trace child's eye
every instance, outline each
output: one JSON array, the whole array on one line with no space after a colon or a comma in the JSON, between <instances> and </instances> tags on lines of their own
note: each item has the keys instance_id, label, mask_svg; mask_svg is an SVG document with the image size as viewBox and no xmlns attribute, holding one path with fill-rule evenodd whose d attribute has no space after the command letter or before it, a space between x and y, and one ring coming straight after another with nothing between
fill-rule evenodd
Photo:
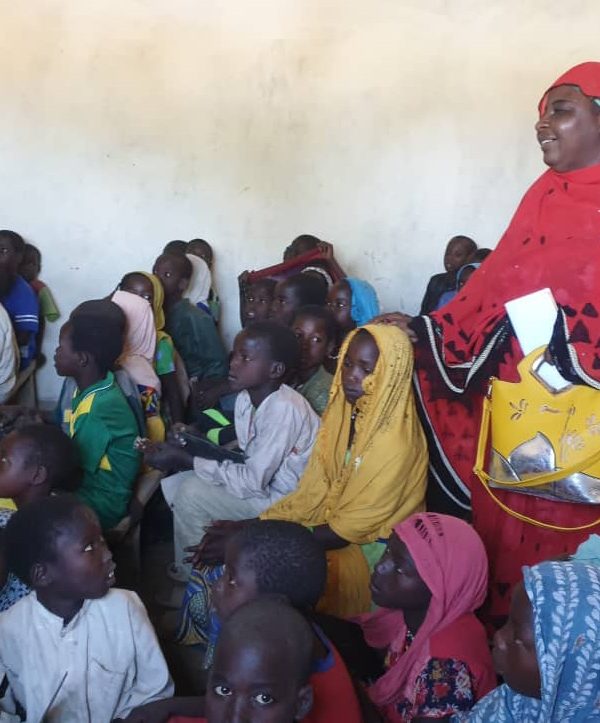
<instances>
[{"instance_id":1,"label":"child's eye","mask_svg":"<svg viewBox=\"0 0 600 723\"><path fill-rule=\"evenodd\" d=\"M226 697L230 696L232 692L231 689L226 686L222 685L215 685L213 689L216 695L220 696L221 697Z\"/></svg>"},{"instance_id":2,"label":"child's eye","mask_svg":"<svg viewBox=\"0 0 600 723\"><path fill-rule=\"evenodd\" d=\"M89 552L93 551L94 547L94 543L90 543L84 547L84 552Z\"/></svg>"},{"instance_id":3,"label":"child's eye","mask_svg":"<svg viewBox=\"0 0 600 723\"><path fill-rule=\"evenodd\" d=\"M259 705L264 706L268 705L274 702L274 700L272 696L266 693L260 693L253 697L254 699Z\"/></svg>"}]
</instances>

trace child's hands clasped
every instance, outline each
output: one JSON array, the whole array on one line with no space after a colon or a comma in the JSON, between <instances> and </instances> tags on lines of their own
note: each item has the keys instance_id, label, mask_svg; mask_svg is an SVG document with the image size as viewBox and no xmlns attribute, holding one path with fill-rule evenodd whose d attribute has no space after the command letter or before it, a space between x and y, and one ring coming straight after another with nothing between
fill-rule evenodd
<instances>
[{"instance_id":1,"label":"child's hands clasped","mask_svg":"<svg viewBox=\"0 0 600 723\"><path fill-rule=\"evenodd\" d=\"M196 568L203 564L211 566L214 566L223 564L225 555L225 547L230 537L247 525L251 520L240 520L236 521L226 520L220 520L214 522L207 530L203 538L199 544L186 548L186 552L192 553L184 560Z\"/></svg>"}]
</instances>

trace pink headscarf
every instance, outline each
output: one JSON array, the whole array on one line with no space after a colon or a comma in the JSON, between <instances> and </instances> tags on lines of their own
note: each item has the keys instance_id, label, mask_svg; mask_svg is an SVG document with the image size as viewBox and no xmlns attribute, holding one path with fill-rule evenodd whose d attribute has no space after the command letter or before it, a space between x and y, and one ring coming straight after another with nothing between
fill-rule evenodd
<instances>
[{"instance_id":1,"label":"pink headscarf","mask_svg":"<svg viewBox=\"0 0 600 723\"><path fill-rule=\"evenodd\" d=\"M140 386L153 388L160 393L161 385L154 369L154 357L156 349L156 330L152 307L146 299L129 292L118 290L112 295L112 301L122 309L126 318L126 330L123 351L118 360L119 365L128 373L134 383Z\"/></svg>"},{"instance_id":2,"label":"pink headscarf","mask_svg":"<svg viewBox=\"0 0 600 723\"><path fill-rule=\"evenodd\" d=\"M488 577L488 561L482 541L472 527L458 518L435 513L415 513L392 529L407 547L420 576L431 592L431 599L427 614L410 647L392 667L369 688L369 696L380 709L402 698L414 699L415 681L430 657L430 637L466 613L473 612L482 605L486 596ZM400 653L406 637L406 627L402 610L381 609L358 618L369 646L381 649L390 647Z\"/></svg>"}]
</instances>

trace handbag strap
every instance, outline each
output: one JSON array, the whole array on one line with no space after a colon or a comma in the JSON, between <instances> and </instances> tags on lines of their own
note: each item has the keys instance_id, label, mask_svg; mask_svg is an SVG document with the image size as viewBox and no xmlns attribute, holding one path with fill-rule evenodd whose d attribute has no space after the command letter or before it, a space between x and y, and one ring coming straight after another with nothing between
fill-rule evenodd
<instances>
[{"instance_id":1,"label":"handbag strap","mask_svg":"<svg viewBox=\"0 0 600 723\"><path fill-rule=\"evenodd\" d=\"M600 524L600 517L596 520L585 525L570 527L562 527L543 522L522 514L510 508L497 497L490 487L490 482L506 488L530 488L539 486L562 479L600 461L600 449L584 461L556 472L542 474L530 479L517 483L498 480L488 474L484 469L485 454L489 437L489 431L491 424L491 402L490 395L488 394L484 397L481 423L477 447L475 466L473 471L486 491L498 506L511 516L533 525L547 529L566 532L579 531L593 528ZM494 380L490 379L490 384L492 389Z\"/></svg>"}]
</instances>

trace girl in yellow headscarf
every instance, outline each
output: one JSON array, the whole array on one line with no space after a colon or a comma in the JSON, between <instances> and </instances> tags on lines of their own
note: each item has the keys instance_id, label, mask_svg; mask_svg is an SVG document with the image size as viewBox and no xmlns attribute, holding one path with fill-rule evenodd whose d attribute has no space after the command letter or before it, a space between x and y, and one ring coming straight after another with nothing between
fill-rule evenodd
<instances>
[{"instance_id":1,"label":"girl in yellow headscarf","mask_svg":"<svg viewBox=\"0 0 600 723\"><path fill-rule=\"evenodd\" d=\"M161 282L154 274L143 272L131 272L124 276L119 286L120 290L129 292L145 298L152 307L156 332L156 349L154 359L154 366L161 383L162 391L162 409L164 414L166 406L170 423L180 422L184 421L184 409L176 374L175 355L175 349L171 337L164 331L165 317L163 308L164 292Z\"/></svg>"},{"instance_id":2,"label":"girl in yellow headscarf","mask_svg":"<svg viewBox=\"0 0 600 723\"><path fill-rule=\"evenodd\" d=\"M286 520L308 526L327 551L328 571L326 590L319 604L320 611L340 616L351 616L370 610L369 577L372 568L383 552L393 525L424 508L428 457L426 441L416 413L412 388L413 350L408 337L396 327L370 324L353 331L347 336L340 352L340 359L313 452L296 490L265 511L260 518ZM179 639L187 643L211 640L211 616L210 584L222 574L222 568L212 566L223 559L225 541L247 522L220 522L211 527L193 553L193 569L185 596Z\"/></svg>"}]
</instances>

